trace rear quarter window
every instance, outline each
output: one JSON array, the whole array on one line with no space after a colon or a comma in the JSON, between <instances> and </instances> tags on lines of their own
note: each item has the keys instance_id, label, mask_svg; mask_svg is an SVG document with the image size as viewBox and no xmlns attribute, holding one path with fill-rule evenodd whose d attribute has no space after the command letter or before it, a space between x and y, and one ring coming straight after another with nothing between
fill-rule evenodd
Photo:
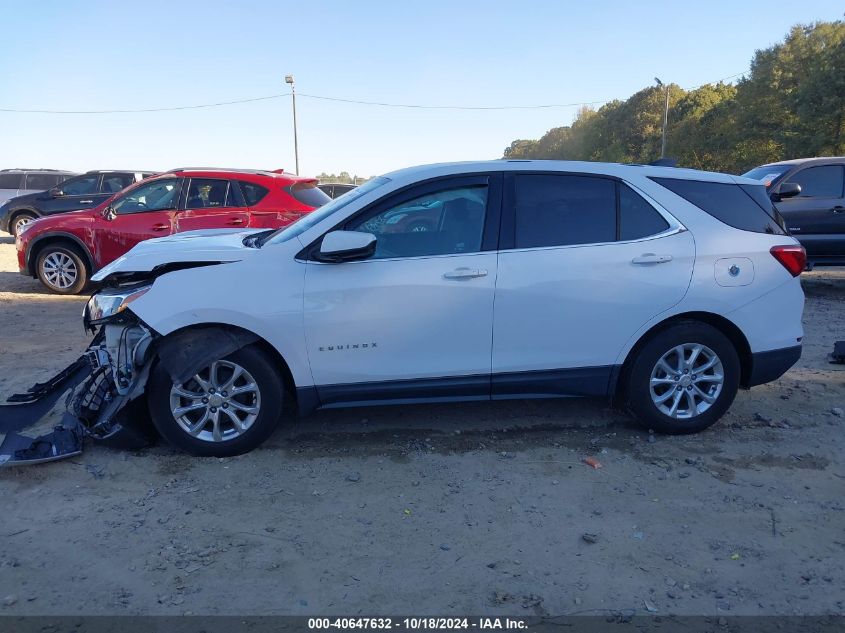
<instances>
[{"instance_id":1,"label":"rear quarter window","mask_svg":"<svg viewBox=\"0 0 845 633\"><path fill-rule=\"evenodd\" d=\"M264 198L270 190L258 184L243 181L239 181L240 187L247 205L248 206L254 206Z\"/></svg>"},{"instance_id":2,"label":"rear quarter window","mask_svg":"<svg viewBox=\"0 0 845 633\"><path fill-rule=\"evenodd\" d=\"M783 235L787 233L776 219L778 217L765 193L763 185L757 186L747 186L748 190L759 188L760 192L746 192L746 187L731 183L712 182L680 179L650 177L653 181L668 189L720 221L734 228L752 232Z\"/></svg>"},{"instance_id":3,"label":"rear quarter window","mask_svg":"<svg viewBox=\"0 0 845 633\"><path fill-rule=\"evenodd\" d=\"M20 189L23 178L23 174L0 174L0 189Z\"/></svg>"}]
</instances>

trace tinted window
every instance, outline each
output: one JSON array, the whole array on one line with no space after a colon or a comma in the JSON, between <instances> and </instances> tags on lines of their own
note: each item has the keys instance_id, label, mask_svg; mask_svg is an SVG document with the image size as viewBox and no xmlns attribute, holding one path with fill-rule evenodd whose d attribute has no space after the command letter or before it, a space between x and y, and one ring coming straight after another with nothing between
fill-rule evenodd
<instances>
[{"instance_id":1,"label":"tinted window","mask_svg":"<svg viewBox=\"0 0 845 633\"><path fill-rule=\"evenodd\" d=\"M123 214L170 209L175 208L179 189L177 179L172 178L158 180L137 186L114 203L113 208L118 214Z\"/></svg>"},{"instance_id":2,"label":"tinted window","mask_svg":"<svg viewBox=\"0 0 845 633\"><path fill-rule=\"evenodd\" d=\"M346 229L367 232L376 235L378 241L374 258L409 257L478 252L481 247L487 200L487 185L446 189L414 198L349 223Z\"/></svg>"},{"instance_id":3,"label":"tinted window","mask_svg":"<svg viewBox=\"0 0 845 633\"><path fill-rule=\"evenodd\" d=\"M210 179L192 179L189 187L186 205L186 209L196 209L226 207L237 206L234 201L228 180Z\"/></svg>"},{"instance_id":4,"label":"tinted window","mask_svg":"<svg viewBox=\"0 0 845 633\"><path fill-rule=\"evenodd\" d=\"M24 188L31 190L46 190L58 184L60 177L54 174L34 174L27 174Z\"/></svg>"},{"instance_id":5,"label":"tinted window","mask_svg":"<svg viewBox=\"0 0 845 633\"><path fill-rule=\"evenodd\" d=\"M611 242L616 240L616 193L614 181L602 178L562 175L516 175L515 180L515 248L525 248Z\"/></svg>"},{"instance_id":6,"label":"tinted window","mask_svg":"<svg viewBox=\"0 0 845 633\"><path fill-rule=\"evenodd\" d=\"M127 187L135 181L134 174L124 173L114 173L110 174L104 174L101 186L101 192L106 193L115 193Z\"/></svg>"},{"instance_id":7,"label":"tinted window","mask_svg":"<svg viewBox=\"0 0 845 633\"><path fill-rule=\"evenodd\" d=\"M290 186L288 191L296 200L305 205L314 208L318 208L332 199L313 182L298 182Z\"/></svg>"},{"instance_id":8,"label":"tinted window","mask_svg":"<svg viewBox=\"0 0 845 633\"><path fill-rule=\"evenodd\" d=\"M786 231L786 224L783 218L774 205L769 196L765 185L740 185L741 188L760 206L768 213L785 233Z\"/></svg>"},{"instance_id":9,"label":"tinted window","mask_svg":"<svg viewBox=\"0 0 845 633\"><path fill-rule=\"evenodd\" d=\"M248 206L255 206L269 191L267 188L253 183L240 181L241 190Z\"/></svg>"},{"instance_id":10,"label":"tinted window","mask_svg":"<svg viewBox=\"0 0 845 633\"><path fill-rule=\"evenodd\" d=\"M624 241L640 239L660 233L669 228L669 224L648 202L626 185L620 184L619 194L620 230L619 239Z\"/></svg>"},{"instance_id":11,"label":"tinted window","mask_svg":"<svg viewBox=\"0 0 845 633\"><path fill-rule=\"evenodd\" d=\"M96 174L82 176L64 181L61 188L64 195L84 195L96 193L97 189L97 184L99 176Z\"/></svg>"},{"instance_id":12,"label":"tinted window","mask_svg":"<svg viewBox=\"0 0 845 633\"><path fill-rule=\"evenodd\" d=\"M843 196L843 167L838 165L828 165L806 168L789 177L787 181L799 184L801 188L800 197L827 197L838 198Z\"/></svg>"},{"instance_id":13,"label":"tinted window","mask_svg":"<svg viewBox=\"0 0 845 633\"><path fill-rule=\"evenodd\" d=\"M21 174L0 174L0 189L17 189L21 188L22 181L23 177Z\"/></svg>"},{"instance_id":14,"label":"tinted window","mask_svg":"<svg viewBox=\"0 0 845 633\"><path fill-rule=\"evenodd\" d=\"M334 198L335 197L333 193L333 185L329 185L323 184L317 186L328 196L332 198Z\"/></svg>"},{"instance_id":15,"label":"tinted window","mask_svg":"<svg viewBox=\"0 0 845 633\"><path fill-rule=\"evenodd\" d=\"M737 184L663 178L652 178L652 180L663 186L727 225L743 230L762 233L784 234L783 230L775 221L772 216Z\"/></svg>"}]
</instances>

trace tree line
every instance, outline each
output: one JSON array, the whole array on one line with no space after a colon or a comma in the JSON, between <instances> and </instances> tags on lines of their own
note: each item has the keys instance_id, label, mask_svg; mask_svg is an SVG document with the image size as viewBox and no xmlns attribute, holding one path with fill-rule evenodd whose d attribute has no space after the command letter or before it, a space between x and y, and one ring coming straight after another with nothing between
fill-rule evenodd
<instances>
[{"instance_id":1,"label":"tree line","mask_svg":"<svg viewBox=\"0 0 845 633\"><path fill-rule=\"evenodd\" d=\"M733 173L741 173L757 165L790 158L845 154L845 20L794 26L781 43L755 53L749 73L735 84L720 82L687 91L674 84L669 85L669 117L666 155L677 159L680 166ZM504 158L578 160L648 163L660 157L665 92L666 87L652 86L642 89L625 100L614 100L597 109L581 108L571 125L554 128L537 140L514 140L504 153Z\"/></svg>"}]
</instances>

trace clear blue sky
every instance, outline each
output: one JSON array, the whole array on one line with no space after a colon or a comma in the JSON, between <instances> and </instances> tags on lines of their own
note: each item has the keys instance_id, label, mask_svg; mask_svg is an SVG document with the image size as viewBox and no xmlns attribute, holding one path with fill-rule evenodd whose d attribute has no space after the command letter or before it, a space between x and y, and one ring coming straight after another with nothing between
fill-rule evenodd
<instances>
[{"instance_id":1,"label":"clear blue sky","mask_svg":"<svg viewBox=\"0 0 845 633\"><path fill-rule=\"evenodd\" d=\"M440 105L509 105L586 102L623 98L653 82L654 77L688 88L746 71L754 51L780 41L792 24L842 18L842 0L710 0L706 2L534 1L529 0L304 2L230 0L114 2L110 0L0 1L0 108L79 110L152 108L225 101L286 92L284 74L294 73L298 92L361 100ZM102 168L164 169L188 165L294 169L290 98L201 110L141 114L67 115L0 113L0 167L49 167L79 170ZM367 176L418 163L496 158L514 138L537 138L550 128L571 122L576 108L502 111L407 110L302 99L298 100L301 171L307 175L345 170Z\"/></svg>"}]
</instances>

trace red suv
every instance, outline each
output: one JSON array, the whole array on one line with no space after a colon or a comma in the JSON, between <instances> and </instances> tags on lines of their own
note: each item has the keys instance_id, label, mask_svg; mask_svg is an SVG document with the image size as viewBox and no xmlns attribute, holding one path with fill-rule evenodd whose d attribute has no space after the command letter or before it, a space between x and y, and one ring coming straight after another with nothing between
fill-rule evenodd
<instances>
[{"instance_id":1,"label":"red suv","mask_svg":"<svg viewBox=\"0 0 845 633\"><path fill-rule=\"evenodd\" d=\"M62 294L76 294L81 292L94 272L128 251L140 241L173 233L200 229L223 228L277 229L289 224L331 199L317 187L317 179L302 178L281 172L184 168L157 175L122 191L95 208L50 216L33 221L16 238L20 273L38 278L51 291Z\"/></svg>"}]
</instances>

